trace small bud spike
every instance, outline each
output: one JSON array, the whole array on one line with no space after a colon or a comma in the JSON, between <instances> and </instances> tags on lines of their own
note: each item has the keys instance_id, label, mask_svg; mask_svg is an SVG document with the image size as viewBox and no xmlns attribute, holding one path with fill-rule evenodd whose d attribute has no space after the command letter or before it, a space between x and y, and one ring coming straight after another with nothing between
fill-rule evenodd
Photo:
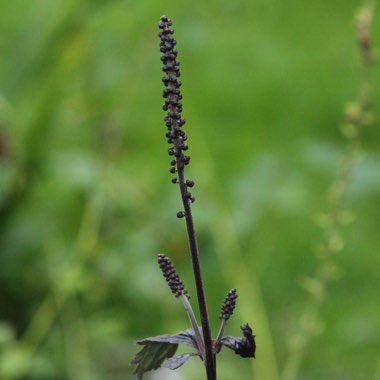
<instances>
[{"instance_id":1,"label":"small bud spike","mask_svg":"<svg viewBox=\"0 0 380 380\"><path fill-rule=\"evenodd\" d=\"M227 321L231 316L232 315L236 305L236 300L238 296L236 288L232 288L227 294L225 298L221 308L220 316L219 318Z\"/></svg>"},{"instance_id":2,"label":"small bud spike","mask_svg":"<svg viewBox=\"0 0 380 380\"><path fill-rule=\"evenodd\" d=\"M158 262L164 276L172 292L176 297L180 297L181 295L185 295L189 298L187 291L185 288L183 283L176 271L175 267L167 256L163 254L158 254Z\"/></svg>"}]
</instances>

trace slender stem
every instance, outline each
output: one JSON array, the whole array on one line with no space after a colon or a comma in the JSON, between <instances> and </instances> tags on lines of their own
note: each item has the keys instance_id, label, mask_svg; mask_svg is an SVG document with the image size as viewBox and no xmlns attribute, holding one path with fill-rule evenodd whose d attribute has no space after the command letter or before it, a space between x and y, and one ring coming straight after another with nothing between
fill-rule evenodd
<instances>
[{"instance_id":1,"label":"slender stem","mask_svg":"<svg viewBox=\"0 0 380 380\"><path fill-rule=\"evenodd\" d=\"M200 352L203 361L204 359L205 361L205 349L203 341L200 330L197 323L194 313L190 304L187 296L186 295L182 295L182 299L186 310L192 325L196 340L199 352Z\"/></svg>"},{"instance_id":2,"label":"slender stem","mask_svg":"<svg viewBox=\"0 0 380 380\"><path fill-rule=\"evenodd\" d=\"M216 367L214 363L215 359L213 352L213 346L211 336L211 332L208 315L205 292L201 273L201 269L197 242L193 219L192 217L190 201L187 195L187 187L185 182L184 167L179 163L177 158L178 179L185 215L188 237L190 251L192 262L196 288L199 308L204 342L205 346L205 363L208 380L216 380Z\"/></svg>"},{"instance_id":3,"label":"slender stem","mask_svg":"<svg viewBox=\"0 0 380 380\"><path fill-rule=\"evenodd\" d=\"M226 325L227 321L224 319L222 319L222 322L217 336L216 341L218 342L222 339L223 335Z\"/></svg>"}]
</instances>

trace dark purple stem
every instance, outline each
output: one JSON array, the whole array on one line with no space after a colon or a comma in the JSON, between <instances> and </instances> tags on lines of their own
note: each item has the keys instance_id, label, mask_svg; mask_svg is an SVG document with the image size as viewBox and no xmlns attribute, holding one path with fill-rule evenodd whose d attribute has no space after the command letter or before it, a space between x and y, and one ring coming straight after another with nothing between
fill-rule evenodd
<instances>
[{"instance_id":1,"label":"dark purple stem","mask_svg":"<svg viewBox=\"0 0 380 380\"><path fill-rule=\"evenodd\" d=\"M202 328L204 343L205 345L207 380L216 380L216 366L214 365L215 357L213 353L213 348L211 336L211 332L208 315L206 299L202 277L201 273L201 269L197 242L190 202L187 193L188 193L184 174L184 168L180 168L177 160L178 174L178 178L182 201L184 208L187 229L189 245L192 262L195 281Z\"/></svg>"}]
</instances>

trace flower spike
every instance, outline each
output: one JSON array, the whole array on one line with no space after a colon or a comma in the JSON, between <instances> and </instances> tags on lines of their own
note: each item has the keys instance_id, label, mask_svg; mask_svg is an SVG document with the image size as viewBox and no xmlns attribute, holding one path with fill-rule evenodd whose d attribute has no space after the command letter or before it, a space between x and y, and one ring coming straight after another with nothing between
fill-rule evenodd
<instances>
[{"instance_id":1,"label":"flower spike","mask_svg":"<svg viewBox=\"0 0 380 380\"><path fill-rule=\"evenodd\" d=\"M174 30L171 27L173 22L166 16L162 16L159 23L160 32L159 33L160 42L161 60L164 64L162 68L165 74L162 78L165 88L163 91L164 102L163 109L167 114L164 120L168 130L166 133L167 142L172 145L168 150L169 155L176 159L171 161L171 167L170 172L174 174L177 170L182 169L190 163L190 157L182 152L188 151L188 146L185 142L187 139L186 133L181 129L185 122L181 115L183 109L182 102L182 95L180 89L182 82L178 79L180 76L180 63L177 59L178 52L176 48L176 41L173 37ZM189 198L191 202L196 201L194 197ZM193 184L193 180L188 182Z\"/></svg>"},{"instance_id":2,"label":"flower spike","mask_svg":"<svg viewBox=\"0 0 380 380\"><path fill-rule=\"evenodd\" d=\"M164 276L172 292L176 297L180 297L181 295L185 295L189 298L187 290L186 290L182 281L177 273L175 268L168 257L163 254L158 254L158 262Z\"/></svg>"}]
</instances>

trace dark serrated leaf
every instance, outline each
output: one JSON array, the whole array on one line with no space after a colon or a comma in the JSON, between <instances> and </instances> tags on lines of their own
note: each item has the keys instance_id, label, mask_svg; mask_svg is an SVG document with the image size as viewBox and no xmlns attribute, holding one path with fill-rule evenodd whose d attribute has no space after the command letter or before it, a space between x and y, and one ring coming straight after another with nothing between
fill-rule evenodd
<instances>
[{"instance_id":1,"label":"dark serrated leaf","mask_svg":"<svg viewBox=\"0 0 380 380\"><path fill-rule=\"evenodd\" d=\"M162 366L163 367L168 368L174 370L182 366L190 357L195 356L199 356L198 354L194 353L184 353L186 354L182 354L174 356L168 359Z\"/></svg>"},{"instance_id":2,"label":"dark serrated leaf","mask_svg":"<svg viewBox=\"0 0 380 380\"><path fill-rule=\"evenodd\" d=\"M134 373L138 375L138 379L142 379L145 372L160 368L165 359L170 359L175 353L179 344L183 344L197 348L195 336L192 328L175 334L168 334L147 338L137 341L137 344L145 346L136 354L136 356L132 359L131 364L136 366ZM185 358L183 362L176 367L177 368L183 364L188 358Z\"/></svg>"},{"instance_id":3,"label":"dark serrated leaf","mask_svg":"<svg viewBox=\"0 0 380 380\"><path fill-rule=\"evenodd\" d=\"M255 341L255 337L252 330L248 324L241 325L241 329L243 333L243 337L224 336L221 340L221 344L233 350L237 354L244 358L251 357L255 357L256 345Z\"/></svg>"},{"instance_id":4,"label":"dark serrated leaf","mask_svg":"<svg viewBox=\"0 0 380 380\"><path fill-rule=\"evenodd\" d=\"M178 344L167 343L153 342L148 341L144 343L144 347L140 350L132 360L131 364L137 366L134 372L137 376L139 380L143 379L143 374L148 371L160 368L165 359L172 357L175 353L178 347Z\"/></svg>"},{"instance_id":5,"label":"dark serrated leaf","mask_svg":"<svg viewBox=\"0 0 380 380\"><path fill-rule=\"evenodd\" d=\"M151 337L147 338L137 341L137 344L144 345L148 343L149 342L168 343L175 344L183 344L191 346L195 348L197 348L195 337L193 330L194 329L187 329L187 330L180 332L176 334L167 334L154 337Z\"/></svg>"}]
</instances>

